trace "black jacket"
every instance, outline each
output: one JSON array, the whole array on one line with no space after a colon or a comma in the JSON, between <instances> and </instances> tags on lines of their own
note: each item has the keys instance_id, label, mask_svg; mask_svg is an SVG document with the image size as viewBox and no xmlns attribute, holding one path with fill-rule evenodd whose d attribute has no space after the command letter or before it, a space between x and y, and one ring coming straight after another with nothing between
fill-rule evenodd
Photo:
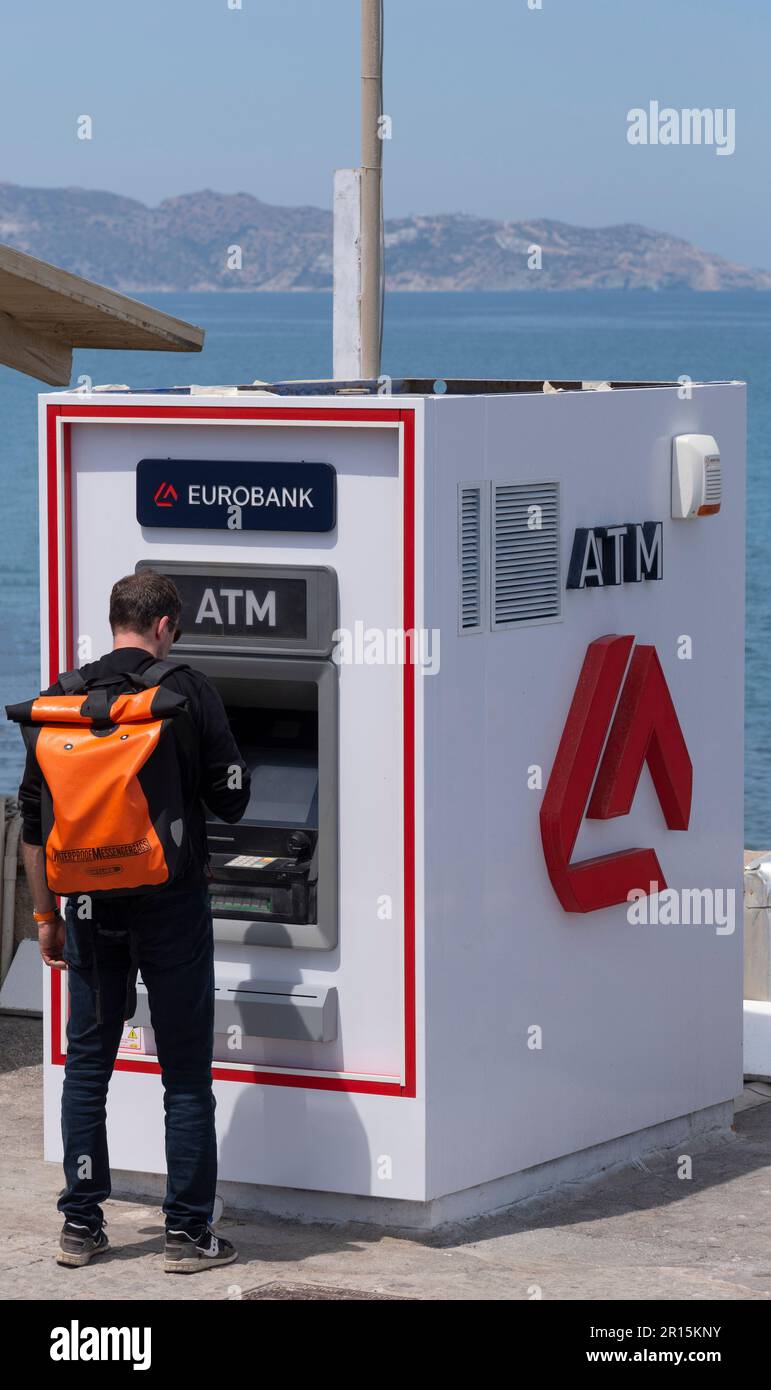
<instances>
[{"instance_id":1,"label":"black jacket","mask_svg":"<svg viewBox=\"0 0 771 1390\"><path fill-rule=\"evenodd\" d=\"M238 749L219 693L202 674L192 668L176 672L165 679L164 686L186 696L191 717L198 734L198 754L195 766L183 768L183 788L188 809L192 855L190 868L175 882L186 885L206 877L205 866L208 858L206 838L206 809L228 823L238 822L246 810L250 793L250 774ZM122 677L124 672L143 671L157 659L140 647L124 647L107 653L98 660L79 668L84 680L104 678L115 673L115 695L129 691L134 687ZM19 795L23 823L22 836L27 844L40 845L42 841L40 806L42 774L33 753L29 750ZM242 768L242 786L236 790L227 785L234 764ZM41 693L45 695L60 695L64 693L57 681Z\"/></svg>"}]
</instances>

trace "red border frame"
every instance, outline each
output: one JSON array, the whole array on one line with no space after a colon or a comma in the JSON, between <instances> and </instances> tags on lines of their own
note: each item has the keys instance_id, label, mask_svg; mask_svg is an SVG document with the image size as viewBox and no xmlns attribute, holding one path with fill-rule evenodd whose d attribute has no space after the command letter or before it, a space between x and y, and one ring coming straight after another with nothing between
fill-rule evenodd
<instances>
[{"instance_id":1,"label":"red border frame","mask_svg":"<svg viewBox=\"0 0 771 1390\"><path fill-rule=\"evenodd\" d=\"M219 407L182 405L141 406L127 404L122 406L66 404L46 406L48 629L49 682L55 679L59 669L59 641L62 619L65 624L67 665L73 664L73 556L70 423L63 423L63 483L64 613L59 613L59 558L57 422L61 416L85 420L139 418L145 421L181 416L187 419L268 421L289 419L310 423L329 422L403 425L403 625L405 632L415 628L415 410L287 407L279 411L272 407ZM251 1071L236 1072L213 1067L213 1079L218 1080L415 1098L416 1090L415 873L415 751L414 728L415 704L415 665L406 661L403 670L404 894L404 1084L339 1077L308 1076ZM54 1065L64 1065L66 1055L61 1051L62 972L51 971L51 1060ZM115 1070L160 1074L158 1063L118 1058Z\"/></svg>"}]
</instances>

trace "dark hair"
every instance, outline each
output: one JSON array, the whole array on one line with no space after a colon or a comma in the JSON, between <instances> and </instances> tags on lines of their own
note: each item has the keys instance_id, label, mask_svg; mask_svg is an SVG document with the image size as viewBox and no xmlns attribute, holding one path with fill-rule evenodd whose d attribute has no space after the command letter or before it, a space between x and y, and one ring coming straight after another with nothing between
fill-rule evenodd
<instances>
[{"instance_id":1,"label":"dark hair","mask_svg":"<svg viewBox=\"0 0 771 1390\"><path fill-rule=\"evenodd\" d=\"M119 629L145 634L159 618L167 616L178 626L183 601L174 583L167 577L148 569L120 578L112 587L110 598L109 621L113 634Z\"/></svg>"}]
</instances>

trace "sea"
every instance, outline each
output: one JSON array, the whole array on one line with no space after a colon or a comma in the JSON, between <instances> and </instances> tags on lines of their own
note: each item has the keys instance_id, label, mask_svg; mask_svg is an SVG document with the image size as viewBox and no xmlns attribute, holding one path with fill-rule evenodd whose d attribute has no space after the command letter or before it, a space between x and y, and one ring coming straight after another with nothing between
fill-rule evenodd
<instances>
[{"instance_id":1,"label":"sea","mask_svg":"<svg viewBox=\"0 0 771 1390\"><path fill-rule=\"evenodd\" d=\"M771 846L771 542L771 293L572 292L388 294L385 309L383 371L391 376L580 379L740 379L748 382L748 471L745 804L745 845L757 849ZM85 374L95 383L124 383L137 387L328 377L331 373L331 295L317 293L147 294L149 303L206 329L205 351L197 355L77 351L72 381ZM0 579L0 706L26 698L39 689L39 627L36 396L45 386L0 366ZM15 794L23 762L19 730L1 721L0 726L0 794Z\"/></svg>"}]
</instances>

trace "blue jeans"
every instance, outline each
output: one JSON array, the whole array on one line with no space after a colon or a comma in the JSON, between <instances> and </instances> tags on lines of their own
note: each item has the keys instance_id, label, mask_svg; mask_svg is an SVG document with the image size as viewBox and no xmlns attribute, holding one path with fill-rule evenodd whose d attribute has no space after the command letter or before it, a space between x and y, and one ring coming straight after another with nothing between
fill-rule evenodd
<instances>
[{"instance_id":1,"label":"blue jeans","mask_svg":"<svg viewBox=\"0 0 771 1390\"><path fill-rule=\"evenodd\" d=\"M100 1205L111 1193L111 1184L106 1129L106 1094L122 1033L130 961L129 924L135 934L136 954L147 991L164 1091L167 1187L163 1208L167 1229L182 1230L197 1236L212 1217L215 1197L217 1158L212 1075L214 1008L213 930L208 888L205 883L192 888L172 885L158 892L110 902L92 900L92 920L79 920L77 896L68 899L65 912L70 1011L67 1032L68 1043L62 1098L62 1127L66 1188L56 1205L66 1218L96 1228L104 1218ZM97 1016L94 951L99 984L101 1023Z\"/></svg>"}]
</instances>

